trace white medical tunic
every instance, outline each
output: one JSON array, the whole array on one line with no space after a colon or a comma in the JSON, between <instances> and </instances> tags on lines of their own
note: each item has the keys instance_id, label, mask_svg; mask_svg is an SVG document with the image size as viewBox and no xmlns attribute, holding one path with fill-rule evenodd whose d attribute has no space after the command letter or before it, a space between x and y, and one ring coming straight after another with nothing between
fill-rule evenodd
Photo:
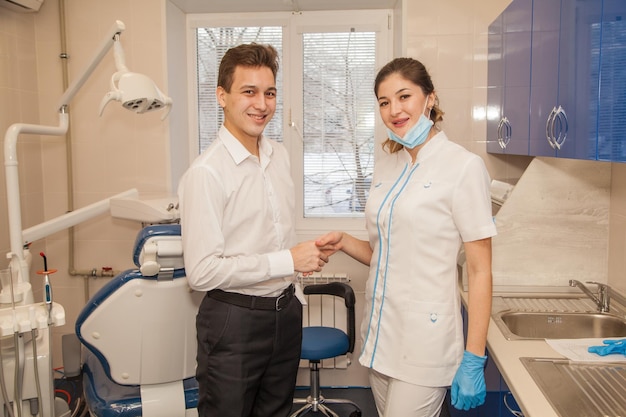
<instances>
[{"instance_id":1,"label":"white medical tunic","mask_svg":"<svg viewBox=\"0 0 626 417\"><path fill-rule=\"evenodd\" d=\"M491 211L489 175L481 158L449 140L441 131L423 146L413 164L407 150L385 155L377 162L365 211L369 239L373 252L366 289L364 318L361 327L363 347L359 360L361 364L393 378L418 385L435 387L450 385L462 358L464 346L460 299L458 291L457 258L462 243L495 236L496 230Z\"/></svg>"}]
</instances>

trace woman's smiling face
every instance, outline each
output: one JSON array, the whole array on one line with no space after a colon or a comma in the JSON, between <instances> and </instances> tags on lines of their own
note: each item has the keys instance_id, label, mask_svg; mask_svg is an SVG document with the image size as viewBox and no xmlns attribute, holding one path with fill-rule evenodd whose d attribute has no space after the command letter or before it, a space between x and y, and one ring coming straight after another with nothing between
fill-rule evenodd
<instances>
[{"instance_id":1,"label":"woman's smiling face","mask_svg":"<svg viewBox=\"0 0 626 417\"><path fill-rule=\"evenodd\" d=\"M419 119L424 112L427 98L420 87L412 82L403 77L398 73L392 73L378 85L378 99L380 115L386 127L393 131L398 137L403 137L406 133Z\"/></svg>"}]
</instances>

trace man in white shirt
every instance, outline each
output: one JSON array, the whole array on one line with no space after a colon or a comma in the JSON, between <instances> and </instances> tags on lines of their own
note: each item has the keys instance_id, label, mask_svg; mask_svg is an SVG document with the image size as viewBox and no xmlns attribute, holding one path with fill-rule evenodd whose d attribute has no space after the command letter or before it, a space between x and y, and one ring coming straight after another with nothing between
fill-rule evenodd
<instances>
[{"instance_id":1,"label":"man in white shirt","mask_svg":"<svg viewBox=\"0 0 626 417\"><path fill-rule=\"evenodd\" d=\"M194 290L207 292L196 319L198 348L196 377L199 384L198 412L201 417L280 417L289 415L300 355L302 312L300 288L294 282L296 272L320 271L328 258L312 241L296 244L293 183L290 174L288 153L283 145L263 136L264 129L274 114L276 106L276 74L278 70L278 55L273 47L254 43L231 48L222 58L218 76L217 99L224 112L224 122L215 141L193 162L180 183L179 196L185 265L188 281Z\"/></svg>"}]
</instances>

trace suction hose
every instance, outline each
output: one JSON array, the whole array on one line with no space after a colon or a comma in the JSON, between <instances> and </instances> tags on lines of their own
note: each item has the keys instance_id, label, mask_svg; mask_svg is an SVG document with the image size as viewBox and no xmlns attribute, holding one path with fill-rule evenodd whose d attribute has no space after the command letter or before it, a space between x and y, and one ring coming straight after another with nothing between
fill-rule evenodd
<instances>
[{"instance_id":1,"label":"suction hose","mask_svg":"<svg viewBox=\"0 0 626 417\"><path fill-rule=\"evenodd\" d=\"M40 415L40 411L43 406L41 390L39 375L38 368L37 340L37 329L33 328L31 331L31 339L33 354L33 363L34 369L36 390L37 392L38 410L36 415L38 416ZM54 410L52 408L52 413Z\"/></svg>"},{"instance_id":2,"label":"suction hose","mask_svg":"<svg viewBox=\"0 0 626 417\"><path fill-rule=\"evenodd\" d=\"M23 345L23 339L20 333L16 330L14 334L15 358L14 387L14 393L15 397L14 402L14 406L17 412L17 417L22 417L22 392L23 374L25 362L22 353L24 348Z\"/></svg>"},{"instance_id":3,"label":"suction hose","mask_svg":"<svg viewBox=\"0 0 626 417\"><path fill-rule=\"evenodd\" d=\"M5 407L10 417L15 417L7 391L3 365L2 348L0 344L0 387Z\"/></svg>"},{"instance_id":4,"label":"suction hose","mask_svg":"<svg viewBox=\"0 0 626 417\"><path fill-rule=\"evenodd\" d=\"M14 343L15 360L14 383L14 401L13 405L17 412L17 417L22 417L22 388L24 364L23 355L19 354L23 351L23 341L19 332L17 324L14 286L14 284L12 274L9 280L10 284L11 301L11 305L13 313L14 329L14 333L13 337ZM13 254L12 262L16 260L19 265L19 259L17 255ZM9 272L13 274L13 269Z\"/></svg>"}]
</instances>

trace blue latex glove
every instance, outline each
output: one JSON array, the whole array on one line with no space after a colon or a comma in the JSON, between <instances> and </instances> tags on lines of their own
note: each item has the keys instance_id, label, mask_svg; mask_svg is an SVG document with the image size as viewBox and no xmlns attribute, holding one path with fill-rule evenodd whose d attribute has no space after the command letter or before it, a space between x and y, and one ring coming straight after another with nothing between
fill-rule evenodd
<instances>
[{"instance_id":1,"label":"blue latex glove","mask_svg":"<svg viewBox=\"0 0 626 417\"><path fill-rule=\"evenodd\" d=\"M468 410L481 405L485 402L486 394L486 388L484 374L484 368L487 356L478 356L465 350L460 366L457 371L453 380L451 388L451 402L454 407L460 410Z\"/></svg>"},{"instance_id":2,"label":"blue latex glove","mask_svg":"<svg viewBox=\"0 0 626 417\"><path fill-rule=\"evenodd\" d=\"M588 352L597 354L601 356L612 354L619 354L626 355L626 339L622 339L618 340L604 340L603 343L605 345L597 346L592 346L588 348Z\"/></svg>"}]
</instances>

